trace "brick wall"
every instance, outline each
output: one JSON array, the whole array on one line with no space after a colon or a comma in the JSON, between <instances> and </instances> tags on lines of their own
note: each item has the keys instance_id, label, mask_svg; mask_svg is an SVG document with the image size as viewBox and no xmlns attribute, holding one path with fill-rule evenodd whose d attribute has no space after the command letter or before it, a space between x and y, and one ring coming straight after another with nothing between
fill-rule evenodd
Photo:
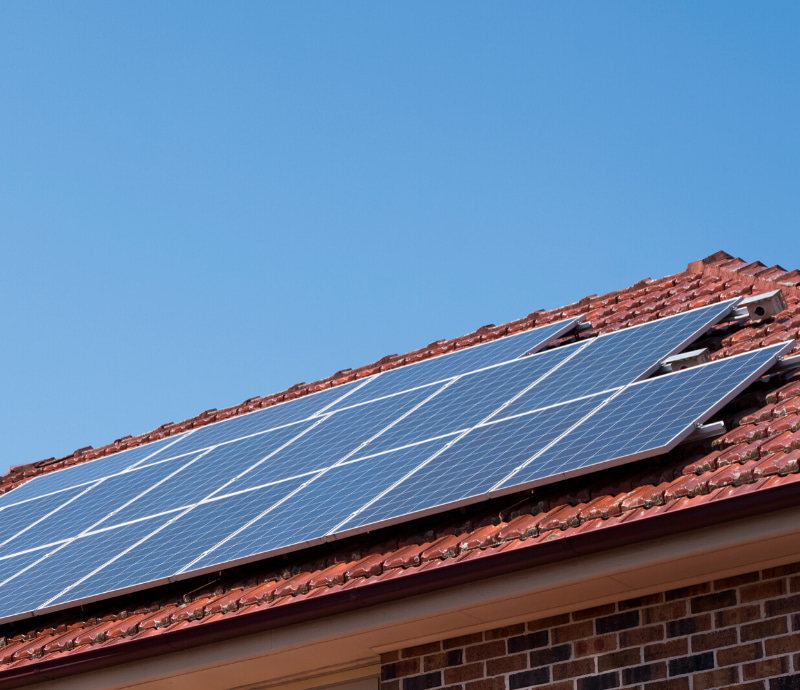
<instances>
[{"instance_id":1,"label":"brick wall","mask_svg":"<svg viewBox=\"0 0 800 690\"><path fill-rule=\"evenodd\" d=\"M725 579L455 638L438 641L383 654L381 690L425 690L436 687L451 690L515 690L532 687L559 690L600 690L606 688L640 688L649 690L725 688L732 687L748 690L784 690L800 687L800 563Z\"/></svg>"}]
</instances>

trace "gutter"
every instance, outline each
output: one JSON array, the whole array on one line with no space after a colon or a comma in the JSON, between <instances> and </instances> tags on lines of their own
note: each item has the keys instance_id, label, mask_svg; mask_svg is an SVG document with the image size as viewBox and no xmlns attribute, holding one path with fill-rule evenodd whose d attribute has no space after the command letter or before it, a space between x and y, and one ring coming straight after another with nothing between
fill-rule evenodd
<instances>
[{"instance_id":1,"label":"gutter","mask_svg":"<svg viewBox=\"0 0 800 690\"><path fill-rule=\"evenodd\" d=\"M722 499L706 501L697 506L673 512L668 511L553 540L465 559L418 572L408 570L401 576L309 598L276 606L268 606L240 615L233 614L214 621L115 644L91 649L77 654L54 655L36 663L29 663L0 672L0 689L22 687L198 647L220 641L390 602L442 589L601 552L785 509L800 506L800 481L793 482Z\"/></svg>"}]
</instances>

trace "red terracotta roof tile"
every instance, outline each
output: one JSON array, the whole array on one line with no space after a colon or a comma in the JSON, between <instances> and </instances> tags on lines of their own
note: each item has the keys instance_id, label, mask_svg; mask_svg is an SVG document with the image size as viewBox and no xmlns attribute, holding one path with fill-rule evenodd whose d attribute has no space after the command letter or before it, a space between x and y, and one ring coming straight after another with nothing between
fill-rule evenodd
<instances>
[{"instance_id":1,"label":"red terracotta roof tile","mask_svg":"<svg viewBox=\"0 0 800 690\"><path fill-rule=\"evenodd\" d=\"M126 642L233 617L245 617L257 610L290 606L297 600L319 599L344 591L384 583L521 549L532 549L578 535L667 515L800 481L800 373L767 380L760 398L743 396L738 408L725 418L737 425L715 442L711 453L678 454L664 467L624 474L596 485L591 478L548 496L519 505L499 523L476 512L474 518L442 525L434 536L414 537L413 527L395 527L395 536L354 555L336 554L317 564L304 564L302 553L292 557L282 578L262 574L246 583L222 581L199 591L187 581L190 592L179 598L151 602L132 611L113 599L103 604L109 613L102 618L83 619L78 608L58 615L69 624L49 625L4 638L0 627L0 680L5 669L16 668L50 655L78 655L96 646L124 647ZM594 328L582 338L731 297L756 293L782 286L789 308L776 318L754 323L745 320L717 327L705 340L715 359L762 345L772 338L796 337L800 322L800 272L745 262L721 252L689 265L686 272L599 296L592 296L562 309L536 312L508 324L483 326L472 334L447 341L437 341L406 355L390 355L360 369L340 371L327 379L309 384L299 384L282 393L248 400L225 410L212 410L178 424L168 424L146 434L121 439L99 449L84 448L64 458L52 458L13 469L0 480L0 491L8 490L24 479L207 424L398 366L563 318L567 314L585 313Z\"/></svg>"}]
</instances>

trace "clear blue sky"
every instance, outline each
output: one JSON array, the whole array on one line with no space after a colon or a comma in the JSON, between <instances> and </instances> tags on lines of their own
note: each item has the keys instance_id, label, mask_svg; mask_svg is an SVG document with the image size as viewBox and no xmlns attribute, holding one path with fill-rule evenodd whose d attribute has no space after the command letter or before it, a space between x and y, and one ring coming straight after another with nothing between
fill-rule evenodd
<instances>
[{"instance_id":1,"label":"clear blue sky","mask_svg":"<svg viewBox=\"0 0 800 690\"><path fill-rule=\"evenodd\" d=\"M2 297L0 469L106 442L377 359L529 313L683 269L688 262L722 249L750 260L800 268L800 5L796 3L371 3L4 2L0 16L0 282Z\"/></svg>"}]
</instances>

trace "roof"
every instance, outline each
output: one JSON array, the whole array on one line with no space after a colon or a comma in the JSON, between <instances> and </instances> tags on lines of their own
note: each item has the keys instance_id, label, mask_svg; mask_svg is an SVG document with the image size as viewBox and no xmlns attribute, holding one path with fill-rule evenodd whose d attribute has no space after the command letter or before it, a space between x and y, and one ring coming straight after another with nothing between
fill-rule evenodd
<instances>
[{"instance_id":1,"label":"roof","mask_svg":"<svg viewBox=\"0 0 800 690\"><path fill-rule=\"evenodd\" d=\"M765 501L773 508L797 503L800 490L800 371L763 377L718 414L730 431L717 439L681 446L667 455L528 492L483 503L472 508L418 520L293 554L290 559L273 559L208 576L60 612L0 626L0 683L23 683L38 672L70 664L108 664L125 655L131 658L314 615L342 610L357 600L364 605L497 572L520 563L540 563L682 530L707 520L724 520L764 511ZM774 318L717 325L697 343L710 349L715 360L800 336L800 272L750 263L721 252L690 264L684 272L599 296L590 296L558 310L538 311L509 324L484 326L471 334L449 341L438 341L406 355L391 355L359 369L341 371L319 382L294 386L283 393L251 399L229 409L207 411L196 417L96 449L84 448L66 457L15 467L0 480L0 494L36 476L425 358L573 316L584 315L593 328L561 340L556 346L735 297L782 289L788 308Z\"/></svg>"}]
</instances>

